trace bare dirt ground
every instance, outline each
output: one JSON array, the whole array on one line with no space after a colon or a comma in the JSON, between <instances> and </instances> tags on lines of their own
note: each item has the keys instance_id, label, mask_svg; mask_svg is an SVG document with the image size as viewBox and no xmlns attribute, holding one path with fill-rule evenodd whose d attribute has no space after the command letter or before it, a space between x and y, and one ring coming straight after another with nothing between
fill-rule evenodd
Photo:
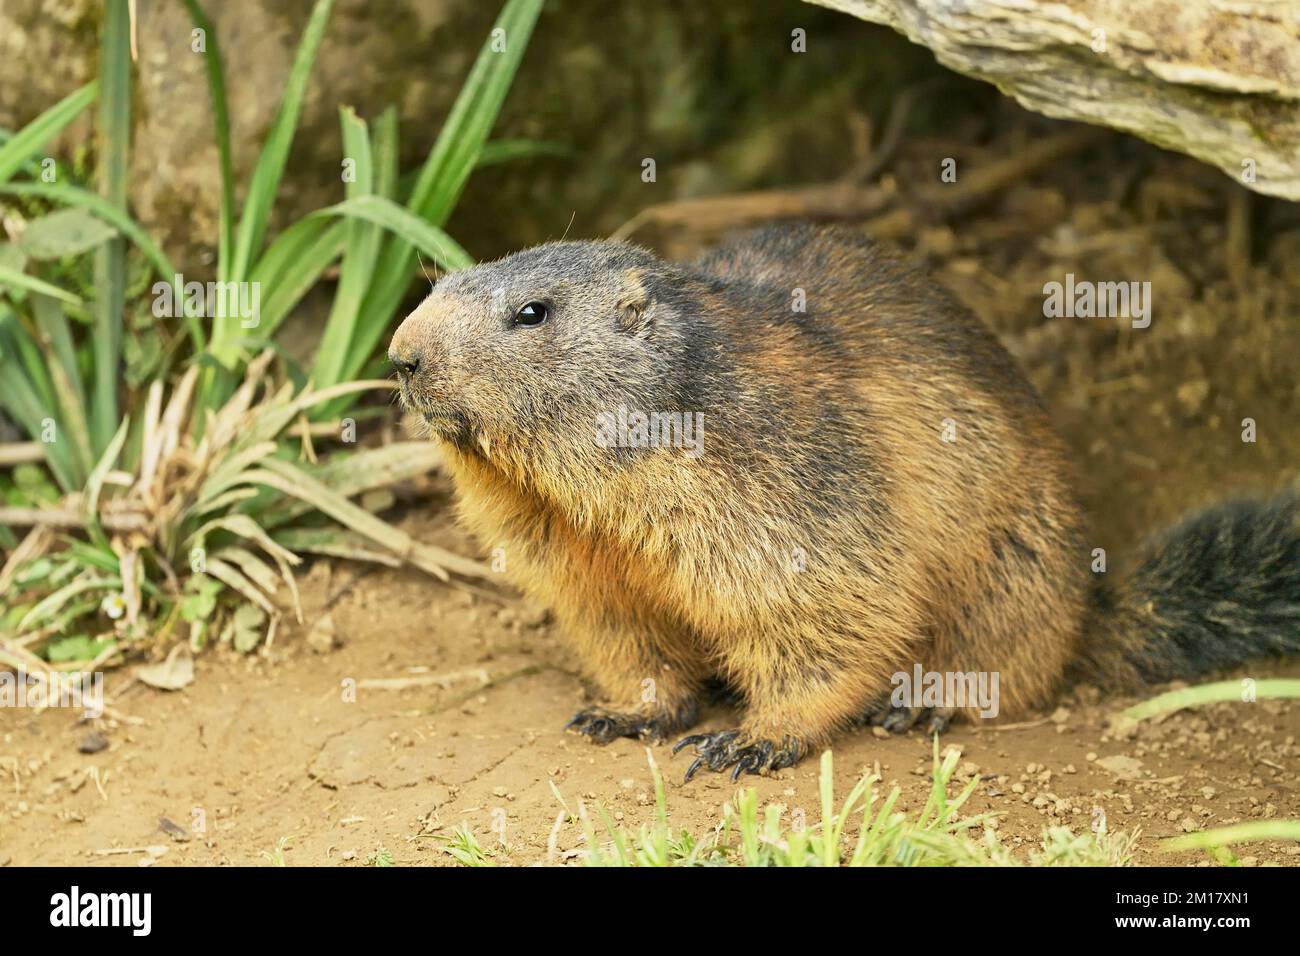
<instances>
[{"instance_id":1,"label":"bare dirt ground","mask_svg":"<svg viewBox=\"0 0 1300 956\"><path fill-rule=\"evenodd\" d=\"M338 567L313 573L307 589L309 619L329 608L342 646L320 654L298 634L285 635L265 656L242 658L228 651L201 655L193 685L170 694L129 682L126 669L108 675L114 716L93 729L65 711L18 715L0 737L0 855L16 864L171 865L268 864L279 848L290 865L366 865L384 850L396 864L455 865L440 841L459 823L470 827L501 863L571 862L583 842L579 828L566 823L551 837L562 803L600 802L633 831L653 813L653 788L643 746L626 740L601 749L560 729L584 699L584 689L552 628L534 616L436 585L417 574ZM1106 739L1103 721L1121 702L1070 702L1037 726L1000 731L959 726L942 742L962 749L960 780L982 777L969 811L1003 810L1000 833L1007 846L1034 845L1044 825L1063 823L1078 832L1090 826L1099 807L1112 830L1142 830L1136 861L1196 863L1197 854L1157 855L1155 839L1198 828L1300 813L1295 774L1300 708L1282 704L1224 705L1145 726L1134 739ZM887 785L901 784L903 809L919 809L929 789L930 742L919 734L883 739L861 729L836 745L836 789L843 795L862 772L878 764ZM657 747L673 823L702 834L721 819L721 806L737 788L727 778L705 773L682 785L686 757ZM812 759L771 779L747 778L763 802L777 801L818 819L817 765ZM1297 865L1300 847L1271 843L1243 851L1255 861ZM87 756L77 749L94 732L107 737L108 749ZM729 708L721 704L706 714L709 726L726 726ZM164 818L183 830L175 840L161 827ZM345 699L346 681L357 681L355 703ZM1300 674L1300 667L1268 669L1269 673Z\"/></svg>"},{"instance_id":2,"label":"bare dirt ground","mask_svg":"<svg viewBox=\"0 0 1300 956\"><path fill-rule=\"evenodd\" d=\"M307 626L282 630L271 648L247 659L218 648L199 655L193 684L170 694L133 682L130 665L107 674L111 715L91 726L65 711L0 713L0 864L228 864L365 865L386 857L399 864L453 865L440 839L463 823L504 863L574 862L583 839L576 825L555 826L563 804L600 801L632 831L654 811L651 778L642 745L627 740L600 749L560 730L586 695L560 640L538 610L491 601L410 573L317 561L304 580ZM1236 490L1278 488L1300 477L1300 218L1293 207L1252 197L1212 170L1115 137L1061 169L1041 171L960 220L910 221L898 236L1004 337L1044 395L1076 455L1098 543L1119 561L1143 534L1187 509ZM1158 854L1158 838L1239 821L1299 816L1300 705L1263 702L1221 705L1144 724L1133 738L1106 735L1105 719L1127 702L1075 688L1054 713L1021 728L956 726L942 744L962 748L961 778L981 777L968 811L1001 810L1000 834L1009 847L1033 846L1045 824L1087 829L1102 811L1111 830L1140 831L1136 863L1204 864L1202 854ZM1145 331L1089 319L1043 319L1041 284L1069 272L1094 280L1147 279L1153 283L1154 321ZM919 734L883 739L861 729L836 742L836 787L840 794L872 767L903 788L902 808L918 809L929 787L930 742ZM672 822L701 834L717 822L736 785L709 773L681 785L687 758L659 748ZM815 759L770 778L748 778L761 797L819 817ZM406 529L471 554L478 548L452 528L445 491L406 513ZM1275 842L1240 849L1246 863L1300 865L1300 845ZM1251 665L1234 676L1300 675L1296 661ZM328 612L339 646L309 645L307 631ZM898 161L931 164L938 146L918 143ZM974 162L1016 150L1006 142L970 152ZM709 728L731 723L726 704L705 714ZM1246 417L1257 425L1257 441L1241 440Z\"/></svg>"}]
</instances>

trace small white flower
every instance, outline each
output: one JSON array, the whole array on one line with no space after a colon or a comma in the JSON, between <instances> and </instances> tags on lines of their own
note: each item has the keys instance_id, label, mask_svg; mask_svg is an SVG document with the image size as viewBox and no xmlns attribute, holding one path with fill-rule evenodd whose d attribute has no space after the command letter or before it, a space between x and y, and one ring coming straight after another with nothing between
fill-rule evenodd
<instances>
[{"instance_id":1,"label":"small white flower","mask_svg":"<svg viewBox=\"0 0 1300 956\"><path fill-rule=\"evenodd\" d=\"M122 594L116 592L105 596L101 604L101 610L112 619L116 620L122 617L126 608L126 602Z\"/></svg>"}]
</instances>

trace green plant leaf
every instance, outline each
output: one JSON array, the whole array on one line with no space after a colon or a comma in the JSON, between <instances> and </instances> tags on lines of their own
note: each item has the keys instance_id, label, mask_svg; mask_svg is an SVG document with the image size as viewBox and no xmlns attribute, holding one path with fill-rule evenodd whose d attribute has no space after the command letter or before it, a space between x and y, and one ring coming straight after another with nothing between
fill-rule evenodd
<instances>
[{"instance_id":1,"label":"green plant leaf","mask_svg":"<svg viewBox=\"0 0 1300 956\"><path fill-rule=\"evenodd\" d=\"M88 476L94 463L94 453L92 448L86 411L86 395L77 361L75 346L67 319L55 300L43 295L35 295L32 304L37 326L37 333L41 338L40 346L47 359L47 368L53 385L59 411L59 418L70 435L79 477Z\"/></svg>"},{"instance_id":2,"label":"green plant leaf","mask_svg":"<svg viewBox=\"0 0 1300 956\"><path fill-rule=\"evenodd\" d=\"M115 646L115 642L110 639L93 639L84 635L78 635L51 642L45 650L45 658L52 663L93 660L110 647Z\"/></svg>"},{"instance_id":3,"label":"green plant leaf","mask_svg":"<svg viewBox=\"0 0 1300 956\"><path fill-rule=\"evenodd\" d=\"M0 195L35 196L68 206L88 211L132 241L150 263L160 278L174 285L173 302L184 302L184 297L177 283L177 271L163 251L153 240L125 211L93 193L73 185L37 183L12 183L0 185ZM186 315L187 327L196 353L206 348L206 337L196 317Z\"/></svg>"},{"instance_id":4,"label":"green plant leaf","mask_svg":"<svg viewBox=\"0 0 1300 956\"><path fill-rule=\"evenodd\" d=\"M24 631L53 616L74 597L87 592L109 590L120 590L122 580L118 577L81 577L49 594L34 606L17 624L18 631Z\"/></svg>"},{"instance_id":5,"label":"green plant leaf","mask_svg":"<svg viewBox=\"0 0 1300 956\"><path fill-rule=\"evenodd\" d=\"M476 168L482 168L518 160L545 156L560 157L573 155L573 150L563 144L551 141L524 139L496 139L484 143L477 160Z\"/></svg>"},{"instance_id":6,"label":"green plant leaf","mask_svg":"<svg viewBox=\"0 0 1300 956\"><path fill-rule=\"evenodd\" d=\"M28 222L18 241L18 245L27 256L36 260L56 260L68 256L74 256L96 247L117 235L117 230L84 209L71 208L58 210Z\"/></svg>"},{"instance_id":7,"label":"green plant leaf","mask_svg":"<svg viewBox=\"0 0 1300 956\"><path fill-rule=\"evenodd\" d=\"M228 280L233 250L234 206L235 199L229 116L224 79L224 67L216 30L197 0L184 0L195 27L203 31L206 67L219 161L221 192L219 203L218 280L223 282Z\"/></svg>"},{"instance_id":8,"label":"green plant leaf","mask_svg":"<svg viewBox=\"0 0 1300 956\"><path fill-rule=\"evenodd\" d=\"M419 170L406 209L435 227L444 225L479 157L517 71L542 5L542 0L508 0L493 27L505 38L505 50L494 51L491 37L483 46L434 146ZM362 309L368 320L358 331L343 377L354 377L384 334L409 285L413 274L414 254L410 244L392 243L386 248Z\"/></svg>"},{"instance_id":9,"label":"green plant leaf","mask_svg":"<svg viewBox=\"0 0 1300 956\"><path fill-rule=\"evenodd\" d=\"M359 218L347 223L346 243L339 281L323 335L315 357L313 378L317 386L328 386L336 383L349 350L355 328L361 318L360 308L378 256L383 235L376 225ZM391 201L369 195L375 186L369 133L365 123L351 109L340 109L340 115L345 161L351 162L354 175L346 185L347 201L358 202L368 199L384 202Z\"/></svg>"},{"instance_id":10,"label":"green plant leaf","mask_svg":"<svg viewBox=\"0 0 1300 956\"><path fill-rule=\"evenodd\" d=\"M380 225L430 257L441 267L450 272L468 268L475 264L475 260L442 229L413 214L396 203L377 195L367 195L345 201L310 214L314 216L335 215L360 219Z\"/></svg>"},{"instance_id":11,"label":"green plant leaf","mask_svg":"<svg viewBox=\"0 0 1300 956\"><path fill-rule=\"evenodd\" d=\"M1239 823L1206 831L1196 832L1164 840L1159 845L1160 851L1169 852L1190 849L1211 849L1241 843L1269 841L1289 842L1300 841L1300 820L1261 820Z\"/></svg>"},{"instance_id":12,"label":"green plant leaf","mask_svg":"<svg viewBox=\"0 0 1300 956\"><path fill-rule=\"evenodd\" d=\"M389 199L395 199L399 181L398 170L399 159L398 138L398 116L396 108L390 104L373 123L372 140L372 164L374 168L374 193Z\"/></svg>"},{"instance_id":13,"label":"green plant leaf","mask_svg":"<svg viewBox=\"0 0 1300 956\"><path fill-rule=\"evenodd\" d=\"M84 510L88 521L93 525L98 526L98 502L105 478L114 467L125 443L129 430L130 416L123 419L104 452L87 479L84 497Z\"/></svg>"},{"instance_id":14,"label":"green plant leaf","mask_svg":"<svg viewBox=\"0 0 1300 956\"><path fill-rule=\"evenodd\" d=\"M225 587L221 580L202 574L193 574L186 579L180 606L181 619L191 623L208 620L215 611L218 597Z\"/></svg>"},{"instance_id":15,"label":"green plant leaf","mask_svg":"<svg viewBox=\"0 0 1300 956\"><path fill-rule=\"evenodd\" d=\"M1221 702L1241 702L1246 699L1243 695L1245 688L1240 680L1230 680L1182 688L1160 694L1115 715L1114 722L1118 727L1127 727L1154 716L1196 706ZM1254 696L1249 699L1300 699L1300 680L1276 679L1266 679L1252 682L1249 689Z\"/></svg>"},{"instance_id":16,"label":"green plant leaf","mask_svg":"<svg viewBox=\"0 0 1300 956\"><path fill-rule=\"evenodd\" d=\"M7 181L21 167L24 162L40 150L95 100L99 84L92 82L72 93L38 116L0 146L0 183Z\"/></svg>"},{"instance_id":17,"label":"green plant leaf","mask_svg":"<svg viewBox=\"0 0 1300 956\"><path fill-rule=\"evenodd\" d=\"M333 4L333 0L316 0L293 61L280 106L250 180L243 210L235 237L229 279L240 282L246 279L259 249L293 140L308 80Z\"/></svg>"},{"instance_id":18,"label":"green plant leaf","mask_svg":"<svg viewBox=\"0 0 1300 956\"><path fill-rule=\"evenodd\" d=\"M31 338L10 309L0 307L0 380L5 384L0 390L0 404L21 426L33 440L46 440L46 423L51 420L57 429L50 383L44 362ZM80 490L85 485L74 464L69 442L46 441L45 459L62 491L69 493Z\"/></svg>"},{"instance_id":19,"label":"green plant leaf","mask_svg":"<svg viewBox=\"0 0 1300 956\"><path fill-rule=\"evenodd\" d=\"M543 0L507 0L488 40L483 46L459 95L416 181L407 207L438 226L447 218L459 197L495 122L527 46L534 25L543 5ZM504 40L505 50L494 49L497 36Z\"/></svg>"},{"instance_id":20,"label":"green plant leaf","mask_svg":"<svg viewBox=\"0 0 1300 956\"><path fill-rule=\"evenodd\" d=\"M343 252L346 238L346 223L307 217L293 224L278 235L256 266L250 280L259 284L267 293L261 304L258 333L268 338L303 297Z\"/></svg>"},{"instance_id":21,"label":"green plant leaf","mask_svg":"<svg viewBox=\"0 0 1300 956\"><path fill-rule=\"evenodd\" d=\"M10 183L0 185L0 195L35 196L68 206L88 211L112 228L120 232L135 243L161 277L172 279L175 269L163 251L139 225L119 207L113 205L94 193L73 185L37 183Z\"/></svg>"},{"instance_id":22,"label":"green plant leaf","mask_svg":"<svg viewBox=\"0 0 1300 956\"><path fill-rule=\"evenodd\" d=\"M266 633L267 614L258 606L251 604L246 604L239 607L232 615L230 625L232 629L231 641L235 651L242 654L250 653L260 644Z\"/></svg>"},{"instance_id":23,"label":"green plant leaf","mask_svg":"<svg viewBox=\"0 0 1300 956\"><path fill-rule=\"evenodd\" d=\"M106 202L125 213L127 202L127 182L131 97L130 16L128 0L107 0L101 29L99 121L97 131L99 191ZM90 408L90 433L95 450L105 449L110 441L118 422L118 390L125 291L125 248L120 238L113 238L99 246L95 258L94 336L92 346L95 360L93 398Z\"/></svg>"}]
</instances>

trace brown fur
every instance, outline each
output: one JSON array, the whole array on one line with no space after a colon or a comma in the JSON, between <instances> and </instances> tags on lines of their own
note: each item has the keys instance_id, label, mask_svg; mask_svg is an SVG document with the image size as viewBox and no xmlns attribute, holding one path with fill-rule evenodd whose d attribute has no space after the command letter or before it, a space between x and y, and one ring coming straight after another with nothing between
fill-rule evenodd
<instances>
[{"instance_id":1,"label":"brown fur","mask_svg":"<svg viewBox=\"0 0 1300 956\"><path fill-rule=\"evenodd\" d=\"M989 332L965 310L891 253L846 231L795 227L754 233L690 266L673 265L620 243L553 243L446 278L397 330L390 355L421 363L404 381L404 395L445 448L466 523L487 548L503 548L509 577L556 613L582 664L610 703L578 728L600 740L623 734L659 737L692 724L705 679L720 674L744 695L742 731L701 752L712 767L757 770L788 764L886 700L896 671L999 672L1001 716L1015 716L1050 700L1079 649L1089 580L1087 552L1065 453L1032 389ZM622 405L646 411L699 411L705 416L705 452L694 458L676 449L608 450L594 441L596 415ZM533 329L512 324L514 312L533 299L552 307L546 323ZM797 289L806 294L806 313L791 310ZM955 441L943 441L946 420L955 428Z\"/></svg>"}]
</instances>

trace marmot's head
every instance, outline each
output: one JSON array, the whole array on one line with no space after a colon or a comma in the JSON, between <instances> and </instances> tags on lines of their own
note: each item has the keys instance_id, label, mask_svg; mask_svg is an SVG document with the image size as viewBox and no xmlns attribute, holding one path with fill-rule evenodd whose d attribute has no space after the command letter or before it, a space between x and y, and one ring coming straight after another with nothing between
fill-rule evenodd
<instances>
[{"instance_id":1,"label":"marmot's head","mask_svg":"<svg viewBox=\"0 0 1300 956\"><path fill-rule=\"evenodd\" d=\"M678 382L690 308L671 267L635 245L607 242L552 242L444 277L425 300L404 320L392 339L389 356L400 376L404 403L425 418L434 435L464 448L565 443L594 447L597 417L623 406L663 410L680 406L684 396Z\"/></svg>"}]
</instances>

